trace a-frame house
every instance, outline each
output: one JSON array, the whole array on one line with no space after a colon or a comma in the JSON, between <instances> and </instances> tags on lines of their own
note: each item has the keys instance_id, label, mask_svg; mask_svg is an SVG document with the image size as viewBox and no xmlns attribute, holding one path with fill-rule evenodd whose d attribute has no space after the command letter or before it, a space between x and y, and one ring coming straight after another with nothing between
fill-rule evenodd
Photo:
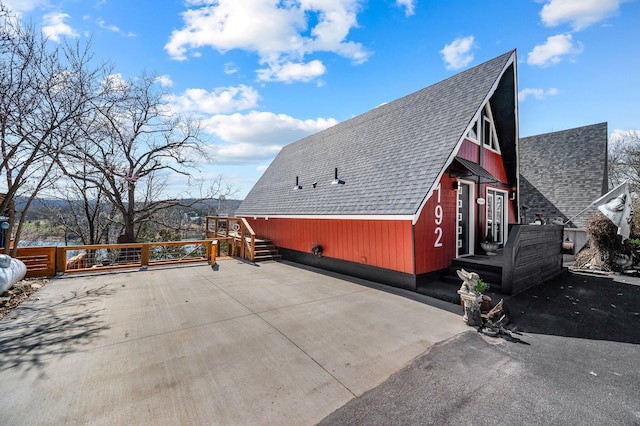
<instances>
[{"instance_id":1,"label":"a-frame house","mask_svg":"<svg viewBox=\"0 0 640 426\"><path fill-rule=\"evenodd\" d=\"M518 129L516 52L512 51L402 98L386 104L284 147L249 193L236 212L250 223L258 237L271 240L286 259L414 290L426 285L450 266L453 259L472 255L480 250L479 243L488 234L499 243L506 243L510 225L518 222Z\"/></svg>"}]
</instances>

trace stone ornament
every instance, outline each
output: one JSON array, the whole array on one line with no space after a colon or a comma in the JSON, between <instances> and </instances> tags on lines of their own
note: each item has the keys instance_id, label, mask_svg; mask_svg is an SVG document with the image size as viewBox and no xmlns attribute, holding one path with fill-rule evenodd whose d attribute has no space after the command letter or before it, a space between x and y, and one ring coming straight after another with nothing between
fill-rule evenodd
<instances>
[{"instance_id":1,"label":"stone ornament","mask_svg":"<svg viewBox=\"0 0 640 426\"><path fill-rule=\"evenodd\" d=\"M479 277L477 273L468 271L461 269L457 270L457 274L463 282L460 288L457 292L461 297L464 307L464 314L463 318L469 326L478 326L482 325L482 321L480 304L482 301L482 295L476 289Z\"/></svg>"}]
</instances>

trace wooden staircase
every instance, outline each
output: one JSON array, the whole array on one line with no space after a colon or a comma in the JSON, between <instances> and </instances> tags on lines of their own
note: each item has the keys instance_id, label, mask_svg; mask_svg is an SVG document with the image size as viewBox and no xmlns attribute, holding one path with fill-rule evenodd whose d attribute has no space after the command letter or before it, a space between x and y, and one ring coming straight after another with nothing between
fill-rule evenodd
<instances>
[{"instance_id":1,"label":"wooden staircase","mask_svg":"<svg viewBox=\"0 0 640 426\"><path fill-rule=\"evenodd\" d=\"M229 245L229 254L232 256L237 256L256 262L280 259L281 256L277 248L270 240L258 239L255 233L247 221L241 217L229 217L207 216L205 230L207 238L225 242Z\"/></svg>"},{"instance_id":2,"label":"wooden staircase","mask_svg":"<svg viewBox=\"0 0 640 426\"><path fill-rule=\"evenodd\" d=\"M280 259L281 256L276 246L272 244L271 240L262 240L256 239L255 242L254 258L254 262L258 262L272 260Z\"/></svg>"}]
</instances>

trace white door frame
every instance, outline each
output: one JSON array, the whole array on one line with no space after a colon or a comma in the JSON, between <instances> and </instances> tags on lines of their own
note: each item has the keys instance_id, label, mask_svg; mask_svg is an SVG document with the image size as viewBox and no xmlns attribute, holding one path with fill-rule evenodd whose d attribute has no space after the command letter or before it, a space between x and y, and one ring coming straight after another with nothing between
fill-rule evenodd
<instances>
[{"instance_id":1,"label":"white door frame","mask_svg":"<svg viewBox=\"0 0 640 426\"><path fill-rule=\"evenodd\" d=\"M458 195L456 198L456 257L474 256L475 250L476 215L475 210L476 196L475 198L476 187L475 182L462 179L458 179L458 183L468 185L469 189L468 198L468 204L469 208L468 215L468 228L467 232L468 244L468 253L460 254L460 249L459 236L462 231L462 222L464 219L462 210L462 203L459 198L461 189L461 186L458 187Z\"/></svg>"},{"instance_id":2,"label":"white door frame","mask_svg":"<svg viewBox=\"0 0 640 426\"><path fill-rule=\"evenodd\" d=\"M502 215L500 225L500 235L501 239L500 244L505 245L508 237L508 207L509 195L508 191L501 189L487 186L485 195L486 199L485 213L485 217L488 221L488 216L487 211L489 208L489 191L496 193L501 193L503 202L502 205ZM495 197L494 199L494 205L490 207L492 207L495 215ZM486 228L482 231L486 237ZM485 228L488 226L488 222L485 224Z\"/></svg>"}]
</instances>

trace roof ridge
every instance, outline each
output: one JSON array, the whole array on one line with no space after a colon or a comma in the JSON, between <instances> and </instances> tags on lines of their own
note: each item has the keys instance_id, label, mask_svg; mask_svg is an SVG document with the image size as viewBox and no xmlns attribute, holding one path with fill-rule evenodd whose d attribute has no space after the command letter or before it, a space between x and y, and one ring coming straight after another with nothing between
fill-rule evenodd
<instances>
[{"instance_id":1,"label":"roof ridge","mask_svg":"<svg viewBox=\"0 0 640 426\"><path fill-rule=\"evenodd\" d=\"M538 134L521 137L520 140L539 137L542 136L547 136L569 132L573 132L580 129L587 129L587 128L603 126L603 125L608 126L608 121L601 122L587 125L573 127L571 128L542 133Z\"/></svg>"}]
</instances>

